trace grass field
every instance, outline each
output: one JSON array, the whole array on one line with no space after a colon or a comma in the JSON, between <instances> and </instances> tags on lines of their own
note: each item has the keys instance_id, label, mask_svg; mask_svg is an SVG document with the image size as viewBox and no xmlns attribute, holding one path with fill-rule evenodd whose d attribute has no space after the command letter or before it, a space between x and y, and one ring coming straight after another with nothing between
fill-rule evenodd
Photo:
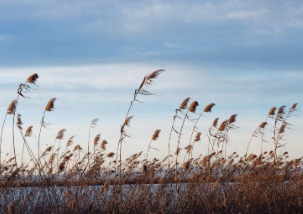
<instances>
[{"instance_id":1,"label":"grass field","mask_svg":"<svg viewBox=\"0 0 303 214\"><path fill-rule=\"evenodd\" d=\"M286 127L290 125L290 120L296 111L297 104L293 104L289 109L285 106L270 108L265 121L261 121L259 125L252 134L246 150L245 154L227 153L230 131L237 128L236 123L237 114L231 115L229 119L219 123L216 118L205 133L208 137L208 148L204 155L193 156L192 152L196 143L201 141L201 133L198 128L198 122L203 115L212 111L216 103L211 103L204 108L197 118L191 120L188 114L195 113L199 103L186 98L175 111L169 139L167 143L168 153L164 159L149 159L148 156L153 144L158 138L162 130L155 130L145 152L135 153L123 161L122 157L124 141L129 137L127 129L132 118L129 114L133 105L137 102L140 96L152 96L151 92L147 91L146 86L150 85L164 70L157 70L145 76L134 94L120 130L120 135L116 151L106 151L107 140L100 140L100 134L90 138L90 129L96 125L97 119L90 122L88 142L93 141L93 147L88 143L86 148L73 144L73 136L68 139L67 145L50 146L42 152L40 147L42 131L46 125L44 120L48 113L54 110L56 98L52 98L46 105L41 121L41 125L36 147L30 146L27 141L32 134L32 126L26 128L22 127L21 115L16 114L17 102L28 93L32 93L31 88L38 81L38 75L34 74L18 87L16 100L12 101L8 107L1 131L0 151L5 123L7 119L13 119L12 131L13 135L12 140L13 151L10 158L0 156L1 189L0 213L185 213L303 213L303 190L302 159L290 159L287 152L282 152L282 140L285 133ZM184 148L179 147L184 125L189 119L193 125L188 145ZM264 136L265 130L269 125L273 127L272 140L272 151L263 151ZM249 148L251 141L256 138L261 142L260 154L249 154ZM21 135L23 142L22 154L17 157L15 150L15 135ZM59 142L64 138L65 128L58 132L55 141ZM177 135L177 142L171 143L171 135ZM180 127L175 126L176 119L182 121ZM23 159L25 153L31 157L30 161Z\"/></svg>"}]
</instances>

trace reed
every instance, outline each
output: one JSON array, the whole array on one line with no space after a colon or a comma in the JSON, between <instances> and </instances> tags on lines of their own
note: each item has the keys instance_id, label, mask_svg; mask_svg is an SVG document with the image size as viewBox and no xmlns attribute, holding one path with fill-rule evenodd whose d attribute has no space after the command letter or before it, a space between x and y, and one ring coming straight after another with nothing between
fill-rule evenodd
<instances>
[{"instance_id":1,"label":"reed","mask_svg":"<svg viewBox=\"0 0 303 214\"><path fill-rule=\"evenodd\" d=\"M38 147L38 154L34 154L31 147L27 141L33 134L33 126L29 126L24 132L21 114L16 114L17 102L13 102L6 111L6 115L16 115L16 126L23 140L21 164L17 164L18 153L14 153L14 157L6 156L0 167L0 190L1 196L0 213L240 213L302 213L302 206L303 177L302 172L303 158L290 159L287 151L280 149L286 147L282 142L291 124L290 118L297 112L297 103L293 104L287 111L285 105L278 109L272 108L268 113L265 121L256 127L247 145L246 153L243 155L233 152L227 155L227 143L230 143L229 132L233 129L237 129L236 123L238 119L235 113L219 124L219 117L214 120L207 132L199 128L198 122L202 115L211 111L215 104L208 104L197 118L191 119L192 115L197 115L198 102L194 101L189 105L190 98L186 98L175 112L168 144L168 151L171 143L176 143L176 161L167 161L171 154L161 160L149 157L150 149L157 149L151 144L160 138L160 129L155 130L147 146L146 156L142 151L122 159L122 145L130 135L127 130L131 124L133 117L129 115L132 103L121 126L120 137L116 153L107 150L107 140L101 140L101 134L97 134L93 141L94 155L90 155L90 141L91 129L96 126L97 120L92 120L89 127L87 151L78 144L72 148L75 135L70 137L62 150L60 142L64 139L65 129L59 130L54 141L54 145L49 146L42 151ZM145 76L140 86L135 93L143 95L152 95L146 89L162 71L159 70ZM195 121L189 139L189 143L183 150L180 146L181 137L185 138L183 127L186 121ZM208 151L197 151L198 156L193 157L193 147L196 142L204 142L204 133L209 138ZM46 111L54 110L55 97L47 104L42 118L38 141L39 147L41 130L45 125L44 119ZM261 154L249 154L249 145L256 140L261 141ZM274 143L271 151L262 151L263 142L272 137ZM38 75L32 75L26 82L33 84L37 82ZM24 149L32 159L26 162L23 157ZM178 138L173 142L171 137L173 132L177 132ZM181 124L176 125L176 119L181 119ZM215 143L219 144L216 152L214 148ZM267 126L274 127L273 131L268 129ZM177 161L183 157L183 164ZM132 149L132 144L126 145ZM136 95L133 102L138 100ZM117 175L117 166L120 171ZM14 144L13 138L10 144Z\"/></svg>"}]
</instances>

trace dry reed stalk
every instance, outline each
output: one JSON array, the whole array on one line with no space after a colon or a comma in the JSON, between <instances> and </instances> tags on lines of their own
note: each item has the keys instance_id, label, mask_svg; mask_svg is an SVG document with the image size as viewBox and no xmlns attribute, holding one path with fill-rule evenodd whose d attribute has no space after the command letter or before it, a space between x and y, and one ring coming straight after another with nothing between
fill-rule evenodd
<instances>
[{"instance_id":1,"label":"dry reed stalk","mask_svg":"<svg viewBox=\"0 0 303 214\"><path fill-rule=\"evenodd\" d=\"M52 98L47 104L41 120L40 123L41 123L38 139L38 160L40 160L40 139L42 128L43 127L45 127L45 123L44 120L46 111L52 111L54 108L54 103L56 100L56 98Z\"/></svg>"},{"instance_id":2,"label":"dry reed stalk","mask_svg":"<svg viewBox=\"0 0 303 214\"><path fill-rule=\"evenodd\" d=\"M151 142L157 140L159 136L159 134L161 130L159 129L155 131L150 142L147 150L146 161L147 163L148 159L149 150L151 147Z\"/></svg>"},{"instance_id":3,"label":"dry reed stalk","mask_svg":"<svg viewBox=\"0 0 303 214\"><path fill-rule=\"evenodd\" d=\"M28 83L32 83L36 84L35 83L38 78L38 75L36 74L31 75L23 85L22 82L17 90L18 95L16 100L11 102L10 106L8 107L2 127L0 139L0 172L1 170L1 156L2 152L1 148L2 146L2 142L3 130L7 115L9 114L13 114L13 128L12 126L13 132L13 146L14 144L14 120L15 116L16 106L18 102L19 96L20 96L24 97L23 93L22 95L23 89L29 90L29 86L25 84L28 82ZM15 145L14 147L14 153L15 151ZM17 160L16 163L17 165Z\"/></svg>"},{"instance_id":4,"label":"dry reed stalk","mask_svg":"<svg viewBox=\"0 0 303 214\"><path fill-rule=\"evenodd\" d=\"M130 111L132 107L134 102L137 101L137 97L139 94L146 95L152 95L152 94L144 89L143 90L143 86L147 86L151 84L155 78L157 78L161 72L162 73L164 71L163 69L159 69L149 74L144 76L143 80L140 85L138 89L135 90L134 97L126 114L124 123L121 127L120 134L120 138L118 142L117 151L118 153L119 144L120 146L120 152L119 156L120 158L120 162L121 164L122 152L122 143L125 138L128 137L124 129L124 127L128 125L128 118L132 119L128 116ZM121 166L120 168L120 182L121 180Z\"/></svg>"},{"instance_id":5,"label":"dry reed stalk","mask_svg":"<svg viewBox=\"0 0 303 214\"><path fill-rule=\"evenodd\" d=\"M7 115L13 115L12 133L13 141L13 147L15 159L15 163L17 164L15 149L14 136L14 118L16 110L16 109L18 102L17 100L13 100L10 104L7 110Z\"/></svg>"},{"instance_id":6,"label":"dry reed stalk","mask_svg":"<svg viewBox=\"0 0 303 214\"><path fill-rule=\"evenodd\" d=\"M88 165L90 171L90 160L89 156L90 154L89 150L90 138L90 128L94 128L96 126L99 119L96 118L92 120L89 127L89 131L88 142L88 154L87 152L88 156ZM79 154L80 156L80 153Z\"/></svg>"},{"instance_id":7,"label":"dry reed stalk","mask_svg":"<svg viewBox=\"0 0 303 214\"><path fill-rule=\"evenodd\" d=\"M237 122L236 121L237 114L232 114L234 115L231 115L228 121L228 125L226 129L225 138L225 159L226 157L227 147L228 141L228 137L229 131L230 129L234 129L235 127L233 123Z\"/></svg>"},{"instance_id":8,"label":"dry reed stalk","mask_svg":"<svg viewBox=\"0 0 303 214\"><path fill-rule=\"evenodd\" d=\"M175 121L178 116L177 115L179 111L179 109L176 109L175 112L176 112L174 116L173 117L173 121L172 126L170 132L168 144L168 154L167 158L168 164L167 163L169 169L170 167L170 145L172 132L173 130L177 133L178 133L174 128Z\"/></svg>"}]
</instances>

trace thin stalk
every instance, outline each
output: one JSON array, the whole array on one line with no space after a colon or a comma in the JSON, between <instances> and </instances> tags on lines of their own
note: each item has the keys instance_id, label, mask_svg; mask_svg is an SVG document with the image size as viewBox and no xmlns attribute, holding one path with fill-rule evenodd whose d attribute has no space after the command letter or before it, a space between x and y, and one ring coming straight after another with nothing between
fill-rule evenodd
<instances>
[{"instance_id":1,"label":"thin stalk","mask_svg":"<svg viewBox=\"0 0 303 214\"><path fill-rule=\"evenodd\" d=\"M175 179L177 182L177 163L179 152L178 153L179 147L179 146L181 138L182 131L185 123L185 121L188 116L187 116L189 111L188 109L184 117L181 128L180 129L178 138L177 151L176 160L175 164L176 162L175 166L176 164L175 168L176 166L175 173Z\"/></svg>"},{"instance_id":2,"label":"thin stalk","mask_svg":"<svg viewBox=\"0 0 303 214\"><path fill-rule=\"evenodd\" d=\"M174 130L174 126L175 122L179 109L174 110L176 111L176 113L173 117L173 122L169 137L168 146L168 159L167 157L168 161L168 168L170 168L170 146L172 131Z\"/></svg>"},{"instance_id":3,"label":"thin stalk","mask_svg":"<svg viewBox=\"0 0 303 214\"><path fill-rule=\"evenodd\" d=\"M17 162L15 148L14 133L14 119L15 113L13 113L13 119L12 130L13 144L14 154L15 158L16 168L18 167Z\"/></svg>"},{"instance_id":4,"label":"thin stalk","mask_svg":"<svg viewBox=\"0 0 303 214\"><path fill-rule=\"evenodd\" d=\"M2 127L1 131L0 144L0 172L2 172L2 161L1 157L2 151L2 140L4 125L7 117L7 113L5 116L5 117Z\"/></svg>"}]
</instances>

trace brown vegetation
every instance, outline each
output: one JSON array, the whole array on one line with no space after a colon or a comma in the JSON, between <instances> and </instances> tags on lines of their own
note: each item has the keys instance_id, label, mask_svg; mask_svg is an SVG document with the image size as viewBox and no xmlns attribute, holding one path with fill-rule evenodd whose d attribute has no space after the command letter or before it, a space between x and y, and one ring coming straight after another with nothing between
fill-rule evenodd
<instances>
[{"instance_id":1,"label":"brown vegetation","mask_svg":"<svg viewBox=\"0 0 303 214\"><path fill-rule=\"evenodd\" d=\"M303 213L303 189L302 158L290 160L286 151L281 155L282 136L287 130L290 116L296 111L297 102L288 111L285 106L281 106L275 114L276 107L271 108L267 116L266 121L257 127L247 145L246 155L241 156L235 152L227 156L226 149L229 141L228 136L229 130L236 129L236 120L237 114L233 114L218 127L219 118L215 119L206 133L208 140L208 151L204 151L204 156L193 157L192 153L195 143L201 141L202 131L198 131L197 124L203 113L210 113L215 104L208 104L195 120L188 146L184 148L179 147L184 124L193 121L190 117L195 116L199 105L195 100L187 107L190 98L186 98L175 112L168 144L168 155L162 161L156 158L148 160L149 149L154 149L150 144L160 138L160 128L154 132L148 145L146 155L142 152L136 153L122 161L121 155L124 142L129 136L127 129L133 116L128 115L138 95L153 95L143 87L151 84L156 77L165 70L160 69L145 76L139 87L135 90L135 94L120 130L120 138L118 142L116 153L106 150L107 140L101 140L101 133L94 138L93 156L89 152L90 134L90 129L96 125L97 119L92 120L89 127L89 135L87 152L78 144L72 149L74 135L69 138L62 153L60 153L60 143L64 138L65 128L59 131L52 146L47 147L43 153L40 149L40 136L42 129L47 125L44 121L46 111L53 111L56 98L51 99L48 103L43 114L38 140L38 152L33 152L26 139L32 136L32 125L23 134L21 115L18 115L16 125L23 140L23 146L21 163L17 163L16 153L12 158L6 160L0 159L0 192L1 198L0 213ZM36 84L38 74L32 74L25 83L19 86L17 99L10 104L6 115L15 114L19 96L25 96L21 93L29 88L27 83ZM273 150L266 152L262 151L264 130L270 123L272 119L273 128ZM253 138L260 139L261 143L260 154L249 154L249 145ZM174 154L170 154L171 142L171 137L174 133L179 140L174 145ZM24 161L23 156L24 151L28 153L32 159L28 162ZM181 119L181 127L177 128L175 124L176 119ZM4 121L0 139L0 155Z\"/></svg>"}]
</instances>

